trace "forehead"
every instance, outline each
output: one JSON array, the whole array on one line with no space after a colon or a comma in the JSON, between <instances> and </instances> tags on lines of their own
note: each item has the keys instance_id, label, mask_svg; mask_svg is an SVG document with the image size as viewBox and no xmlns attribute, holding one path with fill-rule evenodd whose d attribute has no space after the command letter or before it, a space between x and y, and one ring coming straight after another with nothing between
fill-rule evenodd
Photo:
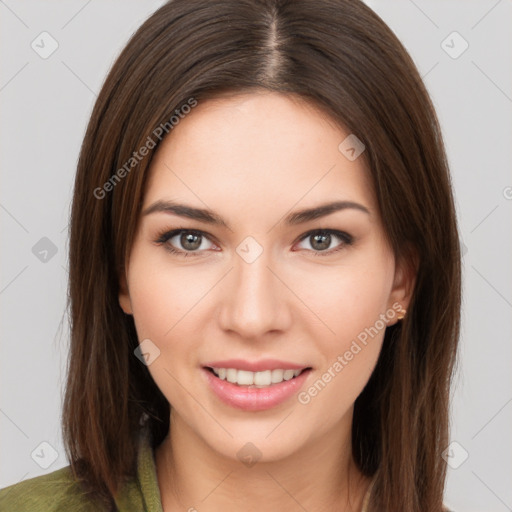
<instances>
[{"instance_id":1,"label":"forehead","mask_svg":"<svg viewBox=\"0 0 512 512\"><path fill-rule=\"evenodd\" d=\"M301 98L273 92L255 92L211 99L199 104L181 119L161 144L152 162L144 200L144 204L160 199L183 199L200 206L207 205L216 211L224 209L230 217L229 206L259 214L264 210L288 210L295 204L304 207L311 206L327 200L353 200L365 204L372 212L375 208L371 180L363 158L348 159L338 147L350 134L312 104Z\"/></svg>"}]
</instances>

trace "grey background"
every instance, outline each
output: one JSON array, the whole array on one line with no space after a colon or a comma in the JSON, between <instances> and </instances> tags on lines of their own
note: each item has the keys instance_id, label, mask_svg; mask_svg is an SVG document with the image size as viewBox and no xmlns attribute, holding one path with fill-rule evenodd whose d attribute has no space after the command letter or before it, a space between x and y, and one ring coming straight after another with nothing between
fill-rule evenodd
<instances>
[{"instance_id":1,"label":"grey background","mask_svg":"<svg viewBox=\"0 0 512 512\"><path fill-rule=\"evenodd\" d=\"M0 150L1 168L0 221L2 240L0 287L1 343L0 366L0 437L2 444L0 487L50 472L67 465L60 434L60 411L68 343L65 309L67 276L67 222L77 156L92 105L111 64L133 31L163 1L108 0L28 1L0 0ZM512 440L511 331L512 177L509 170L512 160L512 2L508 0L368 0L368 4L389 24L413 56L436 106L443 130L454 183L461 236L464 246L464 294L460 362L454 385L451 438L455 443L446 457L450 464L445 503L457 511L512 511ZM47 52L52 42L39 36L45 30L58 42L58 49L45 60L30 46L33 41ZM466 40L469 46L460 56Z\"/></svg>"}]
</instances>

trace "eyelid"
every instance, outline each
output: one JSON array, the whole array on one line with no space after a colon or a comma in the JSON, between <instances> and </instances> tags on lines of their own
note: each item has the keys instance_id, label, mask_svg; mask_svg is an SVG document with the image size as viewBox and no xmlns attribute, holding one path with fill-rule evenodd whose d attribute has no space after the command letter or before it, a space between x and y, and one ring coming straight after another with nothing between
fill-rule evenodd
<instances>
[{"instance_id":1,"label":"eyelid","mask_svg":"<svg viewBox=\"0 0 512 512\"><path fill-rule=\"evenodd\" d=\"M154 242L160 245L164 245L167 250L172 253L179 254L185 256L196 256L200 255L205 252L205 250L199 251L186 251L182 249L177 248L168 244L169 240L183 233L189 233L201 236L203 238L209 240L212 244L217 245L212 239L213 237L209 234L203 231L198 229L188 228L175 228L177 229L166 230L160 233Z\"/></svg>"},{"instance_id":2,"label":"eyelid","mask_svg":"<svg viewBox=\"0 0 512 512\"><path fill-rule=\"evenodd\" d=\"M353 244L354 240L353 236L348 233L335 229L321 228L311 230L300 236L296 243L301 242L308 239L313 236L319 234L328 234L337 238L342 242L333 248L321 251L316 251L309 249L305 249L309 252L316 256L332 254L342 249L346 246Z\"/></svg>"},{"instance_id":3,"label":"eyelid","mask_svg":"<svg viewBox=\"0 0 512 512\"><path fill-rule=\"evenodd\" d=\"M185 232L203 236L204 237L210 240L211 236L210 234L198 229L188 228L176 228L162 231L157 237L156 243L157 242L163 243L168 240L179 234L181 234Z\"/></svg>"}]
</instances>

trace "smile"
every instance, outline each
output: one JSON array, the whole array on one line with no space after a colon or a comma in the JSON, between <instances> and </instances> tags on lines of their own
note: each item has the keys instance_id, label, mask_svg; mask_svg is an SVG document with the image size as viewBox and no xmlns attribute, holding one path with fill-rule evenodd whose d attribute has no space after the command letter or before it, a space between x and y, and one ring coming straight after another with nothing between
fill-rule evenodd
<instances>
[{"instance_id":1,"label":"smile","mask_svg":"<svg viewBox=\"0 0 512 512\"><path fill-rule=\"evenodd\" d=\"M209 388L220 401L234 408L246 411L261 411L270 409L286 402L300 391L313 368L274 360L268 360L256 363L239 360L213 362L201 368Z\"/></svg>"}]
</instances>

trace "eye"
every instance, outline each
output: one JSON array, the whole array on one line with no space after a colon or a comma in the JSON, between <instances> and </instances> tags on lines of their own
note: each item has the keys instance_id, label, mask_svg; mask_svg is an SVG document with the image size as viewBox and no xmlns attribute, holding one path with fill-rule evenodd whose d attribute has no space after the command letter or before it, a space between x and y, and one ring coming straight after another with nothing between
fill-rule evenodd
<instances>
[{"instance_id":1,"label":"eye","mask_svg":"<svg viewBox=\"0 0 512 512\"><path fill-rule=\"evenodd\" d=\"M310 231L301 237L300 242L308 241L310 248L305 249L313 251L313 256L320 256L329 255L341 250L346 246L353 244L353 237L347 233L341 231L328 229L316 229L318 230ZM331 244L337 238L341 242L332 249Z\"/></svg>"},{"instance_id":2,"label":"eye","mask_svg":"<svg viewBox=\"0 0 512 512\"><path fill-rule=\"evenodd\" d=\"M181 256L186 257L193 256L195 257L203 255L201 253L216 246L209 239L206 233L196 230L177 229L160 233L155 241L158 245L163 245L168 252ZM339 251L353 243L353 239L351 235L341 231L329 229L318 229L305 234L300 238L300 242L309 242L310 248L306 247L305 249L311 252L315 256L327 256ZM340 243L331 249L332 242L337 239Z\"/></svg>"},{"instance_id":3,"label":"eye","mask_svg":"<svg viewBox=\"0 0 512 512\"><path fill-rule=\"evenodd\" d=\"M179 229L165 232L159 235L155 242L165 246L165 249L174 254L186 257L191 256L199 256L201 252L211 248L208 245L208 237L202 231L192 230Z\"/></svg>"}]
</instances>

